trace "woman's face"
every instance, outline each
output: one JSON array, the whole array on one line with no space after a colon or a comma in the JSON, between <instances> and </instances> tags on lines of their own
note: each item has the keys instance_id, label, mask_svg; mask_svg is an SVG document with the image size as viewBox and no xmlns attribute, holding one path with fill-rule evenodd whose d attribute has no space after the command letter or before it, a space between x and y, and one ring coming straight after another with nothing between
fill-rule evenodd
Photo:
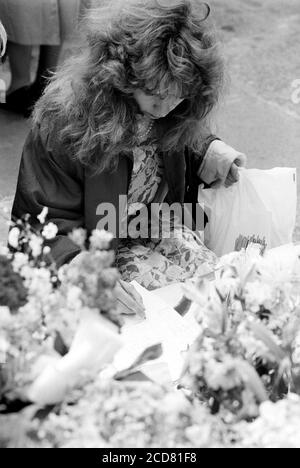
<instances>
[{"instance_id":1,"label":"woman's face","mask_svg":"<svg viewBox=\"0 0 300 468\"><path fill-rule=\"evenodd\" d=\"M136 101L139 106L141 112L148 117L152 119L159 119L165 117L181 103L184 99L178 96L174 93L170 92L162 94L161 92L153 93L148 93L140 89L136 89L133 95Z\"/></svg>"}]
</instances>

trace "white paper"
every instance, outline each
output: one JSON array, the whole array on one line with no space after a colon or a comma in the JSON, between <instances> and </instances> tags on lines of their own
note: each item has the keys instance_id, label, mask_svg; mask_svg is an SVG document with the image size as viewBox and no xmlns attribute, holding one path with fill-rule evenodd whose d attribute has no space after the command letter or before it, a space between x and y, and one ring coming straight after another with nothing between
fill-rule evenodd
<instances>
[{"instance_id":1,"label":"white paper","mask_svg":"<svg viewBox=\"0 0 300 468\"><path fill-rule=\"evenodd\" d=\"M186 352L197 336L199 332L198 325L194 320L190 312L186 317L182 317L169 305L154 292L150 292L141 286L136 281L132 283L143 299L145 308L146 320L137 324L130 324L123 326L122 335L125 345L115 358L114 365L116 369L123 369L129 366L142 351L153 344L161 343L163 348L163 354L161 358L153 362L145 364L141 369L147 375L154 380L157 380L159 374L165 373L167 364L170 375L170 379L174 382L178 380L181 374L182 369ZM180 290L179 297L183 297ZM162 372L158 372L158 366ZM176 286L180 288L181 284Z\"/></svg>"}]
</instances>

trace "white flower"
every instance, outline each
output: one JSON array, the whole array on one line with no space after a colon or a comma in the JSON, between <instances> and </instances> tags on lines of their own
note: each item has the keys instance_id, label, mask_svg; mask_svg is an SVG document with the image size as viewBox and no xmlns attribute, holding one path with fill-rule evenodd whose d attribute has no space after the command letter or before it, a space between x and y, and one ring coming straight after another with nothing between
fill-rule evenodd
<instances>
[{"instance_id":1,"label":"white flower","mask_svg":"<svg viewBox=\"0 0 300 468\"><path fill-rule=\"evenodd\" d=\"M202 447L209 446L211 442L212 436L212 423L211 425L207 416L207 422L204 420L201 425L196 424L187 428L185 432L189 440L193 443L195 447Z\"/></svg>"},{"instance_id":2,"label":"white flower","mask_svg":"<svg viewBox=\"0 0 300 468\"><path fill-rule=\"evenodd\" d=\"M104 250L108 249L113 238L112 234L104 230L97 230L97 229L92 232L90 239L91 248L95 249Z\"/></svg>"},{"instance_id":3,"label":"white flower","mask_svg":"<svg viewBox=\"0 0 300 468\"><path fill-rule=\"evenodd\" d=\"M279 285L283 283L290 282L293 276L299 272L300 262L296 250L294 246L287 246L280 250L270 251L266 257L261 257L258 265L258 269L260 273L263 280L275 284L275 283Z\"/></svg>"},{"instance_id":4,"label":"white flower","mask_svg":"<svg viewBox=\"0 0 300 468\"><path fill-rule=\"evenodd\" d=\"M41 213L37 217L37 218L40 222L41 224L45 224L46 218L48 214L49 210L47 207L44 207Z\"/></svg>"},{"instance_id":5,"label":"white flower","mask_svg":"<svg viewBox=\"0 0 300 468\"><path fill-rule=\"evenodd\" d=\"M43 239L35 235L33 235L30 240L29 245L32 252L33 257L37 257L42 253L42 249Z\"/></svg>"},{"instance_id":6,"label":"white flower","mask_svg":"<svg viewBox=\"0 0 300 468\"><path fill-rule=\"evenodd\" d=\"M261 405L260 410L260 417L251 424L242 424L236 426L236 433L243 436L241 438L243 447L264 448L300 448L300 436L299 432L300 414L300 401L299 396L289 394L288 398L276 403L267 402Z\"/></svg>"},{"instance_id":7,"label":"white flower","mask_svg":"<svg viewBox=\"0 0 300 468\"><path fill-rule=\"evenodd\" d=\"M205 376L208 386L216 391L221 389L225 391L229 391L230 390L240 386L242 382L240 377L236 369L236 361L230 357L226 357L222 363L218 363L214 359L207 363L205 371Z\"/></svg>"},{"instance_id":8,"label":"white flower","mask_svg":"<svg viewBox=\"0 0 300 468\"><path fill-rule=\"evenodd\" d=\"M1 256L5 256L8 257L9 255L9 250L7 246L1 245L0 246L0 254Z\"/></svg>"},{"instance_id":9,"label":"white flower","mask_svg":"<svg viewBox=\"0 0 300 468\"><path fill-rule=\"evenodd\" d=\"M78 308L82 307L82 302L81 304L80 298L82 294L82 292L80 288L76 286L72 286L68 289L67 296L67 307L70 308Z\"/></svg>"},{"instance_id":10,"label":"white flower","mask_svg":"<svg viewBox=\"0 0 300 468\"><path fill-rule=\"evenodd\" d=\"M34 270L29 265L25 264L24 267L23 265L20 272L23 278L25 278L25 280L30 280L32 278Z\"/></svg>"},{"instance_id":11,"label":"white flower","mask_svg":"<svg viewBox=\"0 0 300 468\"><path fill-rule=\"evenodd\" d=\"M69 238L71 239L73 243L77 245L82 249L84 248L85 243L87 235L86 230L82 228L78 228L78 229L73 230L73 232L69 234Z\"/></svg>"},{"instance_id":12,"label":"white flower","mask_svg":"<svg viewBox=\"0 0 300 468\"><path fill-rule=\"evenodd\" d=\"M271 286L267 284L262 283L258 281L253 281L255 282L248 283L245 288L245 295L246 303L252 312L259 312L261 305L267 309L271 309L274 302L274 292Z\"/></svg>"},{"instance_id":13,"label":"white flower","mask_svg":"<svg viewBox=\"0 0 300 468\"><path fill-rule=\"evenodd\" d=\"M14 255L13 262L13 267L15 271L18 271L23 267L28 264L28 257L27 255L20 252L18 252Z\"/></svg>"},{"instance_id":14,"label":"white flower","mask_svg":"<svg viewBox=\"0 0 300 468\"><path fill-rule=\"evenodd\" d=\"M264 403L263 403L260 408L260 413L261 417L269 421L268 422L268 423L273 425L276 427L280 428L284 425L286 421L284 420L286 419L285 410L284 406L279 404L275 405L272 402L268 401Z\"/></svg>"},{"instance_id":15,"label":"white flower","mask_svg":"<svg viewBox=\"0 0 300 468\"><path fill-rule=\"evenodd\" d=\"M15 227L11 229L8 236L8 242L10 246L16 249L18 248L19 242L20 230L16 227Z\"/></svg>"},{"instance_id":16,"label":"white flower","mask_svg":"<svg viewBox=\"0 0 300 468\"><path fill-rule=\"evenodd\" d=\"M2 336L0 336L0 364L4 364L6 361L6 359L7 353L10 347L10 345L6 338L5 338Z\"/></svg>"},{"instance_id":17,"label":"white flower","mask_svg":"<svg viewBox=\"0 0 300 468\"><path fill-rule=\"evenodd\" d=\"M238 252L234 251L234 252L228 254L221 257L218 263L217 267L220 268L233 265L240 262L242 257L244 256L243 253L244 252Z\"/></svg>"},{"instance_id":18,"label":"white flower","mask_svg":"<svg viewBox=\"0 0 300 468\"><path fill-rule=\"evenodd\" d=\"M3 306L1 307L0 308L0 329L5 327L10 324L12 320L12 316L8 307L7 306Z\"/></svg>"},{"instance_id":19,"label":"white flower","mask_svg":"<svg viewBox=\"0 0 300 468\"><path fill-rule=\"evenodd\" d=\"M189 405L188 401L183 394L184 393L178 392L173 392L168 394L164 400L164 404L162 410L167 414L165 415L169 415L172 417L176 412L187 413L189 409Z\"/></svg>"},{"instance_id":20,"label":"white flower","mask_svg":"<svg viewBox=\"0 0 300 468\"><path fill-rule=\"evenodd\" d=\"M56 237L58 231L58 227L53 223L48 223L44 228L42 232L43 237L48 240L50 240Z\"/></svg>"},{"instance_id":21,"label":"white flower","mask_svg":"<svg viewBox=\"0 0 300 468\"><path fill-rule=\"evenodd\" d=\"M240 282L249 281L251 278L256 276L256 264L258 261L257 257L247 255L246 251L242 250L241 252L234 252L221 258L217 266L217 270L221 271L223 276L227 271L226 275L231 275L231 276L239 278Z\"/></svg>"},{"instance_id":22,"label":"white flower","mask_svg":"<svg viewBox=\"0 0 300 468\"><path fill-rule=\"evenodd\" d=\"M237 335L241 343L244 347L246 351L246 355L250 360L254 359L258 357L262 358L265 361L273 361L274 359L271 352L261 340L257 339L249 329L249 327L243 323L237 328Z\"/></svg>"},{"instance_id":23,"label":"white flower","mask_svg":"<svg viewBox=\"0 0 300 468\"><path fill-rule=\"evenodd\" d=\"M46 301L50 299L48 297L52 290L51 275L49 270L45 268L41 268L39 269L32 269L32 274L29 283L25 285L28 287L31 294L38 298L44 298Z\"/></svg>"},{"instance_id":24,"label":"white flower","mask_svg":"<svg viewBox=\"0 0 300 468\"><path fill-rule=\"evenodd\" d=\"M216 288L221 295L224 300L229 296L234 297L237 292L240 285L240 283L239 279L229 276L225 275L221 278L216 280L215 282Z\"/></svg>"}]
</instances>

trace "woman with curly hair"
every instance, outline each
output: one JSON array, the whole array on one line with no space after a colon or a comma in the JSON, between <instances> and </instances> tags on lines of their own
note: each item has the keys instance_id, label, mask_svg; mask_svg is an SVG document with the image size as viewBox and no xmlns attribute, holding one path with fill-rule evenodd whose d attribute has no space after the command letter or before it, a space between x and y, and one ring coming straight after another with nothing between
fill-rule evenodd
<instances>
[{"instance_id":1,"label":"woman with curly hair","mask_svg":"<svg viewBox=\"0 0 300 468\"><path fill-rule=\"evenodd\" d=\"M151 211L153 204L192 206L195 216L199 185L230 185L238 180L238 166L244 163L245 157L209 132L209 118L218 101L223 81L223 63L208 16L211 11L207 5L195 0L112 0L91 11L86 24L86 40L79 55L74 56L59 70L35 108L33 126L24 148L13 212L15 218L30 212L34 224L38 227L36 217L46 205L49 209L48 219L57 224L59 233L51 244L53 256L59 266L77 257L79 249L67 235L75 228L83 227L89 231L103 227L105 207L114 206L116 214L116 229L108 222L108 229L115 231L114 245L117 264L126 283L134 279L150 290L174 282L183 281L201 272L204 263L213 266L217 260L190 227L184 227L172 218L173 236L165 235L163 227L159 236L138 236L136 231L126 236L122 236L124 226L137 219L145 206ZM122 301L130 304L131 289L123 283L127 292ZM119 201L124 196L128 206L121 208Z\"/></svg>"}]
</instances>

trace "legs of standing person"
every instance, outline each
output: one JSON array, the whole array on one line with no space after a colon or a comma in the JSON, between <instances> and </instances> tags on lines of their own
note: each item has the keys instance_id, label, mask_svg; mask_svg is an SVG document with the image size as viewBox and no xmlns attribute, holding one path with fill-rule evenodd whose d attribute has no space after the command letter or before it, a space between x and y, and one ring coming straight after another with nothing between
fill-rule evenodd
<instances>
[{"instance_id":1,"label":"legs of standing person","mask_svg":"<svg viewBox=\"0 0 300 468\"><path fill-rule=\"evenodd\" d=\"M0 103L0 109L7 110L26 116L29 116L30 111L29 110L32 104L32 100L30 94L31 70L32 50L32 46L18 44L10 41L9 40L7 48L7 54L9 58L11 73L11 81L10 86L6 92L6 103Z\"/></svg>"},{"instance_id":2,"label":"legs of standing person","mask_svg":"<svg viewBox=\"0 0 300 468\"><path fill-rule=\"evenodd\" d=\"M35 81L32 86L32 89L35 100L38 100L42 94L44 89L47 84L49 79L56 71L59 60L61 50L61 46L41 46L40 51L39 62Z\"/></svg>"},{"instance_id":3,"label":"legs of standing person","mask_svg":"<svg viewBox=\"0 0 300 468\"><path fill-rule=\"evenodd\" d=\"M31 68L32 50L31 46L22 45L11 42L8 42L7 53L8 53L11 71L11 83L6 95L9 95L15 91L21 88L29 86L31 81L30 72Z\"/></svg>"},{"instance_id":4,"label":"legs of standing person","mask_svg":"<svg viewBox=\"0 0 300 468\"><path fill-rule=\"evenodd\" d=\"M40 48L40 56L36 79L32 87L34 95L36 100L40 97L49 79L52 75L56 71L62 47L65 42L73 42L77 35L78 21L81 15L90 5L91 0L58 0L58 8L59 16L61 45L54 46L46 45L42 45Z\"/></svg>"},{"instance_id":5,"label":"legs of standing person","mask_svg":"<svg viewBox=\"0 0 300 468\"><path fill-rule=\"evenodd\" d=\"M35 103L40 97L51 75L56 71L62 44L66 41L72 41L75 36L81 9L81 0L59 0L49 3L45 0L36 3L32 0L25 4L20 0L14 0L13 4L8 0L3 0L2 7L7 19L7 24L10 25L10 19L18 17L15 28L11 28L11 38L17 38L9 43L8 56L10 61L12 78L11 85L7 92L6 104L0 104L0 108L29 116ZM40 44L40 54L36 80L31 85L32 55L33 45L20 45L23 44ZM28 33L29 29L24 28L24 24L28 24L28 28L36 26L36 31ZM35 19L42 18L40 24L33 21L31 16L35 13Z\"/></svg>"},{"instance_id":6,"label":"legs of standing person","mask_svg":"<svg viewBox=\"0 0 300 468\"><path fill-rule=\"evenodd\" d=\"M61 46L41 46L40 51L39 64L37 72L37 80L43 79L48 79L56 70L59 60L61 50Z\"/></svg>"},{"instance_id":7,"label":"legs of standing person","mask_svg":"<svg viewBox=\"0 0 300 468\"><path fill-rule=\"evenodd\" d=\"M11 84L7 91L6 104L2 104L1 108L22 114L28 118L35 103L41 96L49 78L56 70L60 54L61 46L41 46L40 50L38 68L35 82L31 84L32 55L33 47L9 42L7 51L9 57L11 72Z\"/></svg>"}]
</instances>

